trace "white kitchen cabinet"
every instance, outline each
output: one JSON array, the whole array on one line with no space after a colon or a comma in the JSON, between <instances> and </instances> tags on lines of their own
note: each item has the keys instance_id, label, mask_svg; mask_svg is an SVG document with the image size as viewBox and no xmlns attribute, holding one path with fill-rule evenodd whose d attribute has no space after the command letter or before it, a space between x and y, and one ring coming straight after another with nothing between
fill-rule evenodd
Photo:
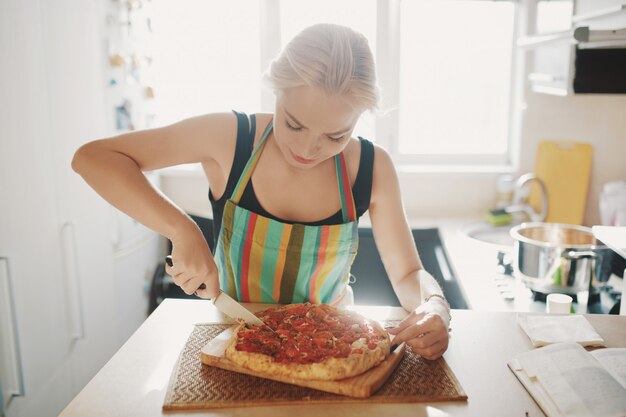
<instances>
[{"instance_id":1,"label":"white kitchen cabinet","mask_svg":"<svg viewBox=\"0 0 626 417\"><path fill-rule=\"evenodd\" d=\"M1 150L0 156L2 199L0 222L0 254L5 260L8 272L7 279L13 291L2 296L12 300L16 335L2 334L3 344L10 346L18 353L8 359L18 358L22 363L14 364L21 371L11 377L19 395L8 402L8 416L22 416L51 415L54 410L59 410L71 397L71 375L67 364L70 342L63 287L62 256L60 245L54 161L51 157L52 143L48 140L50 116L46 92L46 66L42 41L44 37L40 4L35 2L1 2L0 52L3 57L15 57L8 66L5 60L1 66L0 125Z\"/></svg>"},{"instance_id":2,"label":"white kitchen cabinet","mask_svg":"<svg viewBox=\"0 0 626 417\"><path fill-rule=\"evenodd\" d=\"M106 117L104 67L107 61L103 48L104 0L65 0L59 1L27 0L18 2L0 1L0 55L11 58L0 65L0 202L0 294L2 317L0 325L0 377L6 416L11 417L55 417L109 359L146 316L147 298L144 290L147 272L155 267L161 256L159 237L138 224L128 229L128 219L120 220L111 215L111 208L71 170L71 159L76 149L88 140L110 135L115 131L114 121ZM143 243L129 249L127 236L142 236ZM120 245L127 249L120 254Z\"/></svg>"},{"instance_id":3,"label":"white kitchen cabinet","mask_svg":"<svg viewBox=\"0 0 626 417\"><path fill-rule=\"evenodd\" d=\"M623 91L623 81L612 85L590 83L589 74L594 73L596 77L609 79L618 77L622 67L604 64L606 62L617 63L623 61L623 56L626 46L626 0L587 0L551 1L541 0L529 4L529 16L534 24L530 35L518 40L518 45L528 49L530 70L528 76L531 89L536 92L564 96L580 92L611 93ZM594 62L603 62L603 64L590 64ZM579 72L584 75L579 77Z\"/></svg>"}]
</instances>

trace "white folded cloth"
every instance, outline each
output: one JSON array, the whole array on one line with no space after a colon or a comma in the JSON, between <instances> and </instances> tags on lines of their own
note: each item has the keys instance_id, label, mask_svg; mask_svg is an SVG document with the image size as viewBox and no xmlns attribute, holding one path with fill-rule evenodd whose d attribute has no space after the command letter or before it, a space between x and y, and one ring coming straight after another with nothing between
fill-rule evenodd
<instances>
[{"instance_id":1,"label":"white folded cloth","mask_svg":"<svg viewBox=\"0 0 626 417\"><path fill-rule=\"evenodd\" d=\"M528 336L535 347L543 346L554 343L565 342L572 342L577 343L583 346L604 346L604 341L584 316L580 315L548 315L526 314L518 314L517 319L520 326Z\"/></svg>"}]
</instances>

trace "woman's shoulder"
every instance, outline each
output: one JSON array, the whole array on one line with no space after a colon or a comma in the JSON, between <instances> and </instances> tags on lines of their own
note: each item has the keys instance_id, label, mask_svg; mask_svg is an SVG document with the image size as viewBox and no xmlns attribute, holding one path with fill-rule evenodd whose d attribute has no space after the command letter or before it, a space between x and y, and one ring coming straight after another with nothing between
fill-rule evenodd
<instances>
[{"instance_id":1,"label":"woman's shoulder","mask_svg":"<svg viewBox=\"0 0 626 417\"><path fill-rule=\"evenodd\" d=\"M377 144L373 144L374 162L374 175L385 176L396 175L395 166L390 154L386 149L381 146Z\"/></svg>"},{"instance_id":2,"label":"woman's shoulder","mask_svg":"<svg viewBox=\"0 0 626 417\"><path fill-rule=\"evenodd\" d=\"M270 113L249 113L233 110L229 112L206 114L197 117L199 130L205 134L212 131L221 133L219 136L225 146L226 153L226 157L231 158L234 151L235 143L235 139L240 134L239 130L244 126L248 129L255 128L255 144L262 135L263 131L274 115Z\"/></svg>"},{"instance_id":3,"label":"woman's shoulder","mask_svg":"<svg viewBox=\"0 0 626 417\"><path fill-rule=\"evenodd\" d=\"M269 122L274 116L274 114L272 113L254 113L254 115L256 118L259 124L262 124L262 122L265 122L265 124L269 123Z\"/></svg>"},{"instance_id":4,"label":"woman's shoulder","mask_svg":"<svg viewBox=\"0 0 626 417\"><path fill-rule=\"evenodd\" d=\"M254 113L247 115L250 117L254 116L255 122L255 130L254 145L256 145L260 139L262 135L265 128L274 117L274 113Z\"/></svg>"},{"instance_id":5,"label":"woman's shoulder","mask_svg":"<svg viewBox=\"0 0 626 417\"><path fill-rule=\"evenodd\" d=\"M343 152L348 164L358 164L365 159L368 160L373 159L375 163L387 164L391 162L391 158L386 150L379 145L365 138L360 137L356 138L352 137Z\"/></svg>"},{"instance_id":6,"label":"woman's shoulder","mask_svg":"<svg viewBox=\"0 0 626 417\"><path fill-rule=\"evenodd\" d=\"M379 198L386 198L386 195L396 189L398 185L398 177L394 162L387 150L381 146L374 144L374 151L373 177L372 184L372 196L371 201L373 205Z\"/></svg>"}]
</instances>

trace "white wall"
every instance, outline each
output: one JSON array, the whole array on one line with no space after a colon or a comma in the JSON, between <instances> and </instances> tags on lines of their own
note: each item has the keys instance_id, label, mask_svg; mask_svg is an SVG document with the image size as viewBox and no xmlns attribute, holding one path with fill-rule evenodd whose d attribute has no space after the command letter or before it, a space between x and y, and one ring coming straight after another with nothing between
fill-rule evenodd
<instances>
[{"instance_id":1,"label":"white wall","mask_svg":"<svg viewBox=\"0 0 626 417\"><path fill-rule=\"evenodd\" d=\"M611 180L626 179L626 95L580 95L561 97L529 92L525 101L527 107L522 116L521 129L520 163L516 173L532 172L538 143L544 140L562 140L591 143L593 147L593 163L584 224L589 225L600 224L598 203L603 184ZM484 211L493 205L495 197L495 182L498 174L488 173L446 173L419 174L399 172L406 210L409 217L480 217Z\"/></svg>"},{"instance_id":2,"label":"white wall","mask_svg":"<svg viewBox=\"0 0 626 417\"><path fill-rule=\"evenodd\" d=\"M539 94L532 94L527 98L528 106L522 129L523 145L521 155L521 168L530 170L534 164L534 156L539 142L543 140L568 140L591 143L593 147L593 162L584 223L588 225L599 224L600 220L598 203L603 184L610 180L626 179L626 95L577 95L569 97L557 97Z\"/></svg>"}]
</instances>

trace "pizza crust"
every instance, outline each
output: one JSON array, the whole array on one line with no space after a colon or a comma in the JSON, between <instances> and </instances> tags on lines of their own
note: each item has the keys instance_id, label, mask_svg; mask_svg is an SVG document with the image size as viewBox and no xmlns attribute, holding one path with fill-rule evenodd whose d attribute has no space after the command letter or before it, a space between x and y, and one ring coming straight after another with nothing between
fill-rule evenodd
<instances>
[{"instance_id":1,"label":"pizza crust","mask_svg":"<svg viewBox=\"0 0 626 417\"><path fill-rule=\"evenodd\" d=\"M239 332L247 327L245 323L240 323L229 342L225 352L225 357L235 363L247 369L268 375L278 375L290 377L297 379L326 380L338 380L362 374L382 362L389 354L391 344L388 333L375 322L364 319L381 334L385 336L384 340L378 343L374 349L370 349L366 346L357 346L360 340L353 343L353 347L362 348L362 353L351 353L345 358L330 357L321 362L308 364L288 363L289 364L275 362L271 356L260 353L240 351L236 349ZM350 315L357 314L350 311Z\"/></svg>"}]
</instances>

